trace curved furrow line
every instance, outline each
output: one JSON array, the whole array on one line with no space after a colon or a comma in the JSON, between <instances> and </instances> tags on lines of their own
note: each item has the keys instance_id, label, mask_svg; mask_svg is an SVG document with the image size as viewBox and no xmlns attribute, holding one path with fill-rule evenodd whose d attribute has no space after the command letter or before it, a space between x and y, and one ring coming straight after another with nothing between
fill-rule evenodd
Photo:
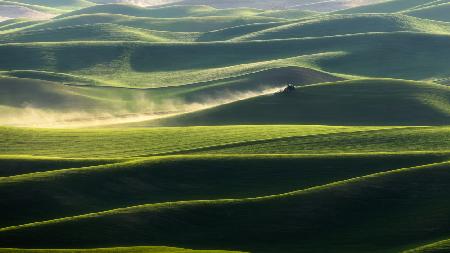
<instances>
[{"instance_id":1,"label":"curved furrow line","mask_svg":"<svg viewBox=\"0 0 450 253\"><path fill-rule=\"evenodd\" d=\"M88 219L104 216L113 216L119 214L126 214L137 213L145 211L155 211L159 209L174 209L186 207L201 206L207 205L208 206L222 204L253 202L257 202L298 196L321 191L350 184L354 184L363 183L369 180L380 178L397 174L430 169L443 166L446 170L450 165L450 161L445 161L447 162L436 163L406 168L402 168L384 172L375 173L367 175L334 182L326 184L281 194L271 195L258 197L235 199L200 200L168 202L160 203L148 204L119 208L79 215L30 223L0 228L0 233L48 225Z\"/></svg>"}]
</instances>

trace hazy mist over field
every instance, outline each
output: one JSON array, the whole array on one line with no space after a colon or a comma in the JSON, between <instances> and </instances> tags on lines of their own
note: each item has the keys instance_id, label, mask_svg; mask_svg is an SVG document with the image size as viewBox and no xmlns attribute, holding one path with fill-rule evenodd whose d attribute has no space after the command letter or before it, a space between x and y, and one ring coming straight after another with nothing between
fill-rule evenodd
<instances>
[{"instance_id":1,"label":"hazy mist over field","mask_svg":"<svg viewBox=\"0 0 450 253\"><path fill-rule=\"evenodd\" d=\"M236 91L230 91L222 92L220 96L203 97L200 101L190 102L179 99L165 99L157 101L153 101L144 96L137 94L130 98L132 103L126 106L118 106L104 110L95 111L71 110L69 109L64 111L40 108L36 107L32 104L23 104L21 109L11 110L5 110L5 113L0 116L0 120L4 126L37 127L49 128L53 127L60 128L67 128L86 127L110 125L140 122L168 117L206 109L254 97L273 94L280 91L283 87L242 92Z\"/></svg>"},{"instance_id":2,"label":"hazy mist over field","mask_svg":"<svg viewBox=\"0 0 450 253\"><path fill-rule=\"evenodd\" d=\"M0 0L0 253L449 253L450 247L450 0Z\"/></svg>"}]
</instances>

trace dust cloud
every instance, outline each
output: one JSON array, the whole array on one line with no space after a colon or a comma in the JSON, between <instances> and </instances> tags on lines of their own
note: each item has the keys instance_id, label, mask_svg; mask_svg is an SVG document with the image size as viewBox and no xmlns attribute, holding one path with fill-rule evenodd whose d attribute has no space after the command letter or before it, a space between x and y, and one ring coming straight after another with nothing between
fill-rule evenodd
<instances>
[{"instance_id":1,"label":"dust cloud","mask_svg":"<svg viewBox=\"0 0 450 253\"><path fill-rule=\"evenodd\" d=\"M16 109L12 112L8 112L0 114L0 125L5 126L27 127L50 128L72 128L95 127L140 122L169 117L210 108L262 95L272 94L280 90L282 87L272 88L266 89L262 89L258 91L234 92L224 92L220 98L213 97L209 98L203 98L201 102L195 102L187 103L182 100L168 99L158 103L155 103L143 97L137 97L133 98L133 109L114 108L114 111L102 112L71 111L63 112L48 109L38 108L29 105L23 108Z\"/></svg>"}]
</instances>

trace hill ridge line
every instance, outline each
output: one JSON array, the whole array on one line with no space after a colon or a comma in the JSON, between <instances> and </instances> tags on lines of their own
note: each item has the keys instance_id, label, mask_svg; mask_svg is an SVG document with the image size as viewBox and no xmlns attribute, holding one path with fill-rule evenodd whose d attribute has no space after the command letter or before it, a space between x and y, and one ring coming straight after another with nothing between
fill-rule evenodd
<instances>
[{"instance_id":1,"label":"hill ridge line","mask_svg":"<svg viewBox=\"0 0 450 253\"><path fill-rule=\"evenodd\" d=\"M175 206L192 205L196 205L204 203L214 204L223 203L234 203L250 201L258 201L286 197L295 195L306 194L310 192L319 191L325 189L339 186L350 183L357 183L369 178L377 178L394 174L411 171L420 170L424 170L441 165L450 165L450 159L449 161L434 163L423 165L396 169L384 172L380 172L358 177L351 178L330 183L290 192L279 194L256 197L237 199L227 199L205 200L180 201L138 205L136 206L127 207L112 209L104 211L60 218L23 224L19 225L0 228L0 232L12 231L45 225L70 221L81 220L87 218L93 218L105 215L113 215L116 213L124 213L139 209L145 208L150 209L160 207L170 208Z\"/></svg>"},{"instance_id":2,"label":"hill ridge line","mask_svg":"<svg viewBox=\"0 0 450 253\"><path fill-rule=\"evenodd\" d=\"M73 41L51 42L16 42L4 43L0 44L0 46L26 46L31 45L46 46L53 45L51 46L65 45L63 46L72 45L114 45L118 44L129 45L166 45L170 44L177 45L190 45L195 46L211 44L220 44L224 45L241 44L255 44L267 42L286 41L290 41L292 42L306 40L316 40L338 38L343 38L358 37L376 35L398 35L402 34L417 35L440 36L450 37L450 34L442 34L423 32L399 31L392 32L375 32L359 33L340 35L323 36L315 37L296 38L278 39L260 40L238 41L222 41L200 42L157 42L135 41Z\"/></svg>"},{"instance_id":3,"label":"hill ridge line","mask_svg":"<svg viewBox=\"0 0 450 253\"><path fill-rule=\"evenodd\" d=\"M40 29L36 29L13 31L5 33L0 33L0 34L4 35L8 34L17 34L21 35L36 32L52 31L56 31L69 28L74 28L93 27L97 26L114 27L124 28L132 30L138 30L144 32L154 32L164 34L164 33L169 34L173 33L178 34L203 34L200 32L182 32L170 31L166 31L147 29L139 27L134 27L128 26L121 24L109 23L105 22L102 22L98 23L92 23L72 25L65 26L51 27L45 27ZM36 43L34 42L22 42L25 43ZM70 42L72 41L67 41ZM78 41L73 41L76 42Z\"/></svg>"},{"instance_id":4,"label":"hill ridge line","mask_svg":"<svg viewBox=\"0 0 450 253\"><path fill-rule=\"evenodd\" d=\"M301 136L303 135L296 135L290 136L269 138L256 140L251 140L239 142L234 142L223 144L207 146L194 148L190 149L169 151L167 152L155 153L144 156L157 156L170 155L185 154L190 152L214 150L219 149L231 147L236 147L270 142L284 140L300 138L311 137L323 136L341 134L353 133L374 132L380 132L392 130L413 128L423 128L420 126L399 126L397 127L382 127L374 129L362 130L355 130L345 131L346 129L342 129L343 131L339 131L327 133L323 133L307 135ZM141 155L135 157L143 157ZM422 127L427 128L428 126Z\"/></svg>"},{"instance_id":5,"label":"hill ridge line","mask_svg":"<svg viewBox=\"0 0 450 253\"><path fill-rule=\"evenodd\" d=\"M97 165L59 169L26 173L0 177L0 185L5 184L13 184L18 182L31 181L42 178L46 178L50 176L66 175L66 172L72 173L80 172L112 169L116 166L120 166L132 164L133 165L143 162L147 162L152 160L157 161L174 158L197 158L205 157L204 155L193 153L195 154L181 154L175 155L153 156L138 158L125 159ZM275 158L310 158L333 157L344 157L373 156L384 155L388 156L417 155L450 155L450 150L446 151L441 151L437 152L433 151L428 151L384 152L359 152L337 153L305 154L291 153L293 154L207 154L207 158L264 158L268 157ZM38 157L28 156L0 155L0 159L34 158L41 159L68 160L84 160L81 158L63 158L39 156ZM107 158L99 158L102 159L108 160Z\"/></svg>"}]
</instances>

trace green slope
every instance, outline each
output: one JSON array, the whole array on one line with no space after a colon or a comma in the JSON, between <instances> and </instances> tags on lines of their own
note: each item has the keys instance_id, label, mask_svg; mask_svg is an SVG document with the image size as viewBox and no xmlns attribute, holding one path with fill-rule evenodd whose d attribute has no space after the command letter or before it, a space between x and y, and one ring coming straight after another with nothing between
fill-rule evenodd
<instances>
[{"instance_id":1,"label":"green slope","mask_svg":"<svg viewBox=\"0 0 450 253\"><path fill-rule=\"evenodd\" d=\"M269 68L287 66L311 66L330 72L364 76L397 78L418 80L447 78L450 74L448 58L450 54L447 46L450 40L450 36L399 32L400 33L375 33L305 39L259 41L232 43L227 42L201 43L155 43L133 42L80 42L5 44L0 45L0 52L4 60L0 62L0 70L8 71L17 70L36 70L79 75L106 83L113 86L152 87L186 84L233 76ZM418 55L412 52L423 52ZM23 61L24 57L30 60ZM299 58L292 57L304 56Z\"/></svg>"},{"instance_id":2,"label":"green slope","mask_svg":"<svg viewBox=\"0 0 450 253\"><path fill-rule=\"evenodd\" d=\"M337 1L309 0L261 0L257 1L251 0L229 0L225 1L209 0L183 0L170 4L173 5L197 5L201 4L213 6L217 8L225 9L230 8L249 7L270 10L300 9L303 10L331 11L341 9L348 8L348 6L357 5L365 5L370 4L374 2L378 2L383 0L359 0L355 2L351 0Z\"/></svg>"},{"instance_id":3,"label":"green slope","mask_svg":"<svg viewBox=\"0 0 450 253\"><path fill-rule=\"evenodd\" d=\"M83 25L57 28L55 29L45 29L21 31L13 33L4 34L0 39L0 43L43 42L81 41L143 41L152 42L185 41L192 41L196 39L197 34L153 31L128 27L114 24L96 24L92 25Z\"/></svg>"},{"instance_id":4,"label":"green slope","mask_svg":"<svg viewBox=\"0 0 450 253\"><path fill-rule=\"evenodd\" d=\"M338 13L354 14L355 13L393 13L398 12L405 11L409 9L413 9L423 5L431 4L435 2L442 2L439 0L390 0L383 2L379 3L370 5L347 9L347 10L338 11Z\"/></svg>"},{"instance_id":5,"label":"green slope","mask_svg":"<svg viewBox=\"0 0 450 253\"><path fill-rule=\"evenodd\" d=\"M48 171L66 169L80 167L85 167L102 165L112 163L116 163L124 160L112 159L72 159L50 158L39 157L25 156L5 156L1 155L0 158L0 177L6 177L19 175L24 174Z\"/></svg>"},{"instance_id":6,"label":"green slope","mask_svg":"<svg viewBox=\"0 0 450 253\"><path fill-rule=\"evenodd\" d=\"M438 5L434 5L427 7L404 12L405 14L417 17L426 19L443 21L448 22L450 21L450 3L443 3Z\"/></svg>"},{"instance_id":7,"label":"green slope","mask_svg":"<svg viewBox=\"0 0 450 253\"><path fill-rule=\"evenodd\" d=\"M36 223L0 230L0 244L6 246L23 245L39 247L58 247L87 246L121 244L165 244L194 247L199 245L203 247L230 248L254 252L318 252L359 252L363 251L382 252L392 252L410 247L412 241L427 241L448 235L450 221L447 216L450 206L448 199L449 162L384 172L284 194L251 199L183 202L139 206L45 222Z\"/></svg>"},{"instance_id":8,"label":"green slope","mask_svg":"<svg viewBox=\"0 0 450 253\"><path fill-rule=\"evenodd\" d=\"M64 18L55 19L35 25L31 25L20 30L30 30L56 28L71 26L104 23L108 23L122 25L136 28L140 28L152 30L183 32L204 32L242 25L257 23L277 22L285 20L276 18L252 16L248 17L196 17L174 18L156 18L134 17L124 15L96 13L97 14L88 14L72 16Z\"/></svg>"},{"instance_id":9,"label":"green slope","mask_svg":"<svg viewBox=\"0 0 450 253\"><path fill-rule=\"evenodd\" d=\"M313 136L309 136L298 138L295 137L258 143L250 143L228 147L224 147L214 150L208 150L197 152L204 154L256 154L290 154L294 153L327 152L338 152L342 153L359 151L357 152L378 152L382 151L391 152L399 152L400 149L404 151L412 152L425 151L448 150L449 146L443 143L450 141L448 133L448 128L439 128L421 129L423 128L414 129L373 131L366 135L358 132L340 133L331 135ZM428 146L432 144L435 147Z\"/></svg>"},{"instance_id":10,"label":"green slope","mask_svg":"<svg viewBox=\"0 0 450 253\"><path fill-rule=\"evenodd\" d=\"M237 252L260 253L399 253L441 253L449 251L450 221L450 87L445 85L450 79L450 27L447 0L395 0L334 13L322 14L304 10L327 5L340 6L320 0L281 0L274 5L314 4L295 9L269 10L246 8L218 9L227 5L267 6L268 1L210 1L212 7L198 4L206 0L183 1L191 6L170 5L150 9L122 4L93 5L99 1L71 0L0 0L0 5L12 5L61 16L43 22L17 19L0 22L0 125L46 127L50 128L0 127L0 248L0 253L95 253L176 253L180 252L217 253ZM295 91L275 93L288 84L296 84ZM80 128L100 125L106 128Z\"/></svg>"},{"instance_id":11,"label":"green slope","mask_svg":"<svg viewBox=\"0 0 450 253\"><path fill-rule=\"evenodd\" d=\"M120 14L129 16L142 17L167 18L193 17L210 16L251 16L264 12L256 9L228 9L222 10L207 6L175 6L152 8L145 8L136 6L120 4L106 4L104 5L98 5L61 15L60 17L64 17L83 14L107 13L112 14Z\"/></svg>"},{"instance_id":12,"label":"green slope","mask_svg":"<svg viewBox=\"0 0 450 253\"><path fill-rule=\"evenodd\" d=\"M16 31L24 27L26 27L34 25L39 23L43 21L32 21L24 19L8 19L10 20L6 20L0 23L0 30L3 33L14 31Z\"/></svg>"},{"instance_id":13,"label":"green slope","mask_svg":"<svg viewBox=\"0 0 450 253\"><path fill-rule=\"evenodd\" d=\"M178 41L190 41L195 40L196 35L188 33L178 33L166 32L152 31L111 24L96 24L94 25L85 25L65 27L53 29L34 30L28 31L11 33L3 35L0 39L0 43L42 42L83 41L146 41L151 42Z\"/></svg>"},{"instance_id":14,"label":"green slope","mask_svg":"<svg viewBox=\"0 0 450 253\"><path fill-rule=\"evenodd\" d=\"M231 27L212 31L206 32L202 34L198 37L197 42L219 41L223 41L230 40L234 38L243 36L252 33L276 27L282 25L292 23L290 22L270 22L268 23L260 23L241 25Z\"/></svg>"},{"instance_id":15,"label":"green slope","mask_svg":"<svg viewBox=\"0 0 450 253\"><path fill-rule=\"evenodd\" d=\"M318 15L322 14L318 12L317 12L301 10L297 9L287 9L285 10L278 10L266 11L259 14L257 15L262 16L271 17L287 19L301 19Z\"/></svg>"},{"instance_id":16,"label":"green slope","mask_svg":"<svg viewBox=\"0 0 450 253\"><path fill-rule=\"evenodd\" d=\"M22 155L45 156L72 158L86 158L93 157L114 158L143 157L170 154L214 153L241 154L269 154L273 153L290 154L296 153L303 154L355 153L376 152L446 152L450 151L449 142L449 127L396 128L388 127L346 127L324 126L300 126L279 125L275 126L228 126L206 127L132 129L65 129L55 130L51 129L1 128L1 138L5 145L1 150L2 155ZM64 145L67 143L75 143L72 145Z\"/></svg>"},{"instance_id":17,"label":"green slope","mask_svg":"<svg viewBox=\"0 0 450 253\"><path fill-rule=\"evenodd\" d=\"M27 174L6 178L0 178L0 192L3 196L0 227L3 227L112 209L143 204L193 200L241 198L273 195L369 174L400 168L445 161L449 159L449 154L413 154L347 155L300 156L293 155L285 156L268 155L258 156L220 156L185 156L163 157L108 165L55 170L32 174ZM39 191L27 195L28 189L39 189ZM29 208L23 208L31 203L41 203Z\"/></svg>"},{"instance_id":18,"label":"green slope","mask_svg":"<svg viewBox=\"0 0 450 253\"><path fill-rule=\"evenodd\" d=\"M387 80L362 80L314 85L297 88L294 92L268 95L245 100L201 111L159 120L153 123L160 125L211 125L234 124L319 124L342 125L444 125L450 123L450 90L449 86L385 79Z\"/></svg>"},{"instance_id":19,"label":"green slope","mask_svg":"<svg viewBox=\"0 0 450 253\"><path fill-rule=\"evenodd\" d=\"M68 10L72 10L79 9L87 7L94 5L93 3L85 0L60 0L56 1L50 0L7 0L11 2L16 2L26 4L38 6L48 7L57 9Z\"/></svg>"},{"instance_id":20,"label":"green slope","mask_svg":"<svg viewBox=\"0 0 450 253\"><path fill-rule=\"evenodd\" d=\"M133 98L141 97L145 99L145 92L136 90L98 89L88 87L76 86L69 86L61 85L57 83L37 80L12 78L1 78L0 83L3 93L0 94L1 100L1 105L16 108L23 108L46 109L64 112L74 111L95 112L110 112L115 110L126 109L128 105L132 106ZM8 111L3 111L4 115Z\"/></svg>"},{"instance_id":21,"label":"green slope","mask_svg":"<svg viewBox=\"0 0 450 253\"><path fill-rule=\"evenodd\" d=\"M233 77L214 80L172 87L167 87L150 90L161 97L169 97L181 99L186 102L201 103L206 103L212 100L229 100L233 101L233 96L238 100L247 97L255 96L267 90L274 92L285 87L286 85L294 83L300 85L306 85L325 82L338 81L343 79L334 75L327 73L307 68L295 67L279 67L271 68L247 74L240 75ZM245 94L254 92L247 96Z\"/></svg>"},{"instance_id":22,"label":"green slope","mask_svg":"<svg viewBox=\"0 0 450 253\"><path fill-rule=\"evenodd\" d=\"M52 16L63 13L65 11L64 10L46 6L41 5L29 4L25 2L21 1L0 0L0 6L7 7L12 7L13 9L8 10L10 11L14 11L14 9L19 10L17 11L24 10L30 10L40 12L46 14L52 14ZM27 16L26 15L22 18L27 18ZM22 14L26 14L26 12L25 13Z\"/></svg>"},{"instance_id":23,"label":"green slope","mask_svg":"<svg viewBox=\"0 0 450 253\"><path fill-rule=\"evenodd\" d=\"M0 229L0 244L5 247L73 248L110 247L117 245L171 245L183 248L209 249L231 249L253 252L344 252L395 252L441 238L446 232L448 163L442 163L449 159L448 127L362 127L286 126L248 126L124 129L48 129L0 128L0 139L4 144L0 150L0 167L7 177L0 177L0 193L4 196L1 227L31 223L27 225ZM175 249L134 247L115 249L102 249L98 252L148 252ZM97 157L97 159L67 159L36 157L48 155L63 157ZM148 158L143 158L159 154L192 154ZM432 214L426 221L412 218L426 214ZM118 160L117 157L135 157L134 160ZM272 155L287 150L290 155ZM367 242L368 238L377 242L376 246ZM389 213L379 206L389 206ZM98 157L113 157L117 159L98 159ZM1 249L9 253L22 251ZM389 230L382 224L391 223ZM366 231L355 236L354 231ZM44 223L40 221L61 218ZM220 152L233 154L220 156ZM252 155L260 152L267 155ZM431 231L429 225L437 229ZM22 154L34 156L16 156Z\"/></svg>"},{"instance_id":24,"label":"green slope","mask_svg":"<svg viewBox=\"0 0 450 253\"><path fill-rule=\"evenodd\" d=\"M26 155L77 158L101 157L108 158L144 157L152 155L158 155L197 152L207 150L225 148L231 146L288 137L358 131L384 129L379 127L345 127L311 126L225 126L221 127L199 127L177 128L123 129L110 129L106 130L92 129L61 129L57 130L47 129L12 128L1 128L1 139L5 145L1 147L0 153L4 155ZM423 133L427 136L431 134L431 139L443 137L434 133ZM430 150L425 142L418 150ZM64 145L64 143L71 142L75 137L78 141L73 145ZM399 151L407 148L399 146ZM24 140L19 143L15 140ZM420 134L420 131L415 134Z\"/></svg>"},{"instance_id":25,"label":"green slope","mask_svg":"<svg viewBox=\"0 0 450 253\"><path fill-rule=\"evenodd\" d=\"M443 240L445 241L441 241L434 243L430 244L420 247L410 250L405 251L402 253L444 253L449 251L450 249L450 240Z\"/></svg>"},{"instance_id":26,"label":"green slope","mask_svg":"<svg viewBox=\"0 0 450 253\"><path fill-rule=\"evenodd\" d=\"M183 112L206 107L262 94L268 90L277 90L289 83L304 85L329 81L343 80L330 74L304 68L292 67L270 69L234 77L173 87L166 87L155 89L137 89L106 87L96 87L104 84L77 76L60 74L51 72L19 71L8 72L7 75L21 78L0 78L0 86L4 92L0 94L0 111L3 124L16 124L29 125L69 125L85 121L92 122L104 120L113 120L113 116L118 117L124 120L136 118L140 116L160 116L176 112Z\"/></svg>"},{"instance_id":27,"label":"green slope","mask_svg":"<svg viewBox=\"0 0 450 253\"><path fill-rule=\"evenodd\" d=\"M247 34L233 40L262 40L313 37L341 35L360 33L377 32L397 32L402 31L417 32L440 33L450 33L450 24L419 19L397 14L389 15L383 14L379 15L375 14L367 15L333 15L315 19L282 25L264 30Z\"/></svg>"},{"instance_id":28,"label":"green slope","mask_svg":"<svg viewBox=\"0 0 450 253\"><path fill-rule=\"evenodd\" d=\"M126 247L106 248L84 249L64 249L66 250L58 249L0 249L0 253L245 253L243 252L232 251L212 250L195 250L178 248L170 247L145 247Z\"/></svg>"}]
</instances>

